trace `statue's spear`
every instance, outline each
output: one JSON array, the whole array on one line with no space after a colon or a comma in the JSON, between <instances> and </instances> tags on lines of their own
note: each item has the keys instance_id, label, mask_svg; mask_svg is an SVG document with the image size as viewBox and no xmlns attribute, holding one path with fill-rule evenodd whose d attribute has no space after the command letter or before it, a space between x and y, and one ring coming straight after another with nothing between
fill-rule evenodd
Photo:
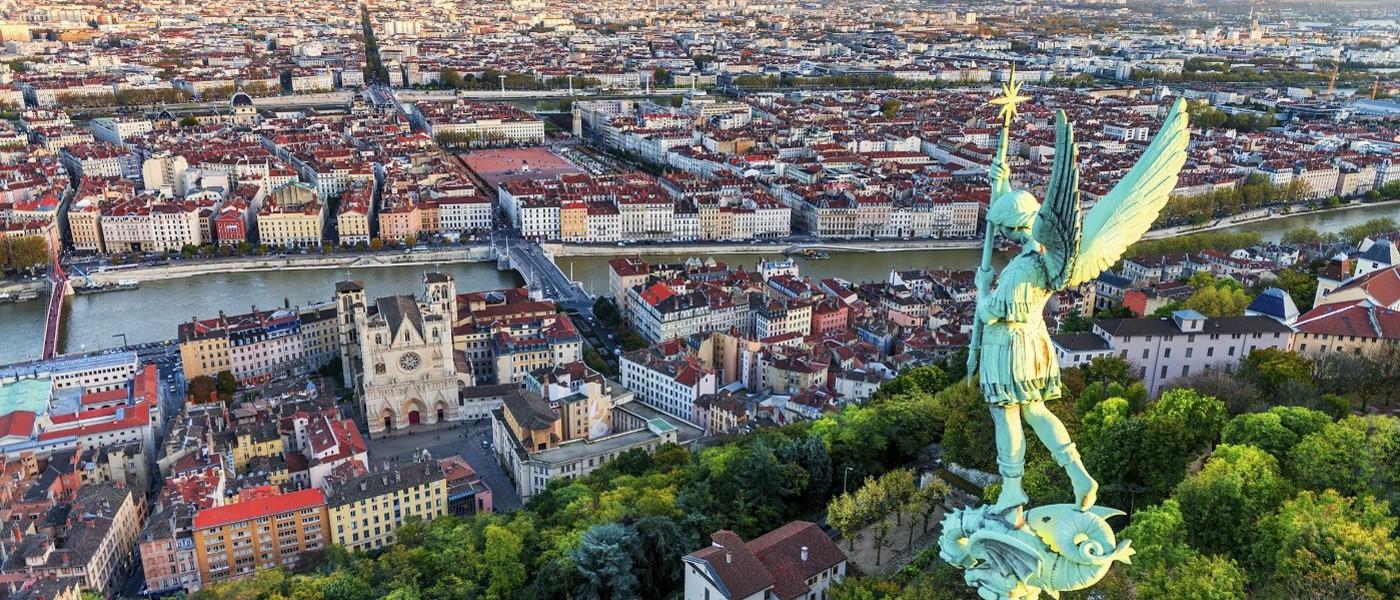
<instances>
[{"instance_id":1,"label":"statue's spear","mask_svg":"<svg viewBox=\"0 0 1400 600\"><path fill-rule=\"evenodd\" d=\"M1011 125L1017 113L1017 105L1030 97L1020 95L1020 85L1015 76L1015 66L1013 62L1008 82L1002 85L1002 95L989 102L1000 107L1000 115L1002 124L998 149L989 171L990 193L988 208L989 212L995 199L1010 188L1009 173L1007 166L1007 153ZM971 381L976 372L980 355L983 324L974 307L974 319L971 335L967 365L967 380ZM988 276L992 270L991 262L995 233L995 228L989 220L986 225L981 261L978 271L979 275ZM985 286L978 285L976 296L977 307L981 305L989 291Z\"/></svg>"}]
</instances>

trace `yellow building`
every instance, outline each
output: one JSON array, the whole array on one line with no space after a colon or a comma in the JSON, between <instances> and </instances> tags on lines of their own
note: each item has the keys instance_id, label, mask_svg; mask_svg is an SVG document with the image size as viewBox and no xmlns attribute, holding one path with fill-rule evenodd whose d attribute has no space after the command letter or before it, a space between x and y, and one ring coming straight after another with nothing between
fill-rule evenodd
<instances>
[{"instance_id":1,"label":"yellow building","mask_svg":"<svg viewBox=\"0 0 1400 600\"><path fill-rule=\"evenodd\" d=\"M326 220L326 205L318 200L314 189L304 183L294 183L280 187L265 198L257 214L258 241L265 246L295 247L302 248L320 246L323 238L323 226Z\"/></svg>"},{"instance_id":2,"label":"yellow building","mask_svg":"<svg viewBox=\"0 0 1400 600\"><path fill-rule=\"evenodd\" d=\"M282 457L284 453L283 441L275 425L271 423L259 425L241 425L235 428L232 433L232 438L229 442L234 462L235 470L239 473L245 473L249 462L253 457Z\"/></svg>"},{"instance_id":3,"label":"yellow building","mask_svg":"<svg viewBox=\"0 0 1400 600\"><path fill-rule=\"evenodd\" d=\"M75 203L70 209L68 214L69 226L74 248L79 251L96 252L104 252L104 247L101 235L100 222L101 215L96 203L89 199L85 199Z\"/></svg>"},{"instance_id":4,"label":"yellow building","mask_svg":"<svg viewBox=\"0 0 1400 600\"><path fill-rule=\"evenodd\" d=\"M368 215L365 209L356 207L348 210L342 210L337 217L337 231L340 243L344 244L367 243L370 239L370 223Z\"/></svg>"},{"instance_id":5,"label":"yellow building","mask_svg":"<svg viewBox=\"0 0 1400 600\"><path fill-rule=\"evenodd\" d=\"M560 231L559 238L564 241L588 241L587 224L588 212L586 203L580 201L564 203L560 209Z\"/></svg>"},{"instance_id":6,"label":"yellow building","mask_svg":"<svg viewBox=\"0 0 1400 600\"><path fill-rule=\"evenodd\" d=\"M351 551L364 551L379 548L393 543L397 529L408 517L418 517L426 522L447 514L447 481L440 464L429 458L389 471L377 472L343 480L327 482L330 526L335 543Z\"/></svg>"},{"instance_id":7,"label":"yellow building","mask_svg":"<svg viewBox=\"0 0 1400 600\"><path fill-rule=\"evenodd\" d=\"M216 332L200 327L196 320L189 323L182 323L179 329L180 352L184 376L187 380L202 376L215 377L218 372L231 369L231 349L229 338L221 332ZM196 399L197 402L205 402L209 399Z\"/></svg>"}]
</instances>

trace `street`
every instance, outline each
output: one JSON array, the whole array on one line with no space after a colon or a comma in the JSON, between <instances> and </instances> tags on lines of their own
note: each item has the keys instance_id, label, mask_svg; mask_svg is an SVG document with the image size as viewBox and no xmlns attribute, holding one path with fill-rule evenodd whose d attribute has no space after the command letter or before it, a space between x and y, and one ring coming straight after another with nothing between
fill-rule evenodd
<instances>
[{"instance_id":1,"label":"street","mask_svg":"<svg viewBox=\"0 0 1400 600\"><path fill-rule=\"evenodd\" d=\"M403 462L411 461L415 453L425 449L436 459L445 458L454 454L463 456L493 493L493 502L497 512L507 512L515 510L521 506L521 501L515 487L495 458L492 449L482 447L482 441L490 442L491 436L489 418L457 424L451 428L415 433L394 437L368 440L369 459L375 469L385 460Z\"/></svg>"}]
</instances>

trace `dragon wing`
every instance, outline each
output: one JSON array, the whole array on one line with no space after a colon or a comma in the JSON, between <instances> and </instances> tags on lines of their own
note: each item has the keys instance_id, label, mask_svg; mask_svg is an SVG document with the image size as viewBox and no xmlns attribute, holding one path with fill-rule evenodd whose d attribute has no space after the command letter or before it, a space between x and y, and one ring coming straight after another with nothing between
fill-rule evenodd
<instances>
[{"instance_id":1,"label":"dragon wing","mask_svg":"<svg viewBox=\"0 0 1400 600\"><path fill-rule=\"evenodd\" d=\"M1185 100L1179 99L1173 104L1160 131L1128 174L1083 217L1081 238L1065 283L1072 287L1093 279L1120 259L1129 246L1139 240L1153 224L1177 183L1179 172L1186 160L1190 132ZM1057 154L1056 169L1060 165Z\"/></svg>"},{"instance_id":2,"label":"dragon wing","mask_svg":"<svg viewBox=\"0 0 1400 600\"><path fill-rule=\"evenodd\" d=\"M980 530L969 536L968 541L971 554L985 559L993 571L1003 575L1012 576L1022 581L1040 572L1044 553L1038 551L1017 537L996 531Z\"/></svg>"},{"instance_id":3,"label":"dragon wing","mask_svg":"<svg viewBox=\"0 0 1400 600\"><path fill-rule=\"evenodd\" d=\"M1064 110L1056 112L1056 136L1055 157L1047 189L1032 231L1033 236L1044 248L1044 262L1050 287L1054 289L1061 289L1074 271L1080 247L1082 216L1080 204L1078 154L1072 126L1068 123Z\"/></svg>"}]
</instances>

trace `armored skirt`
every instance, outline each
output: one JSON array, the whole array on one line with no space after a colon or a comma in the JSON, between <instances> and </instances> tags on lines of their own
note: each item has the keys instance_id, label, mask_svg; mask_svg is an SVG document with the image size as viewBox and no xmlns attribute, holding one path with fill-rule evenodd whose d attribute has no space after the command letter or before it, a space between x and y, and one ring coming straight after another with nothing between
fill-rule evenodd
<instances>
[{"instance_id":1,"label":"armored skirt","mask_svg":"<svg viewBox=\"0 0 1400 600\"><path fill-rule=\"evenodd\" d=\"M977 310L984 322L978 368L980 387L986 402L996 405L1012 405L1056 399L1061 395L1060 371L1049 333L1042 316L1044 307L1051 293L1046 284L1041 256L1035 252L1027 252L1016 257L1003 271L995 289Z\"/></svg>"}]
</instances>

